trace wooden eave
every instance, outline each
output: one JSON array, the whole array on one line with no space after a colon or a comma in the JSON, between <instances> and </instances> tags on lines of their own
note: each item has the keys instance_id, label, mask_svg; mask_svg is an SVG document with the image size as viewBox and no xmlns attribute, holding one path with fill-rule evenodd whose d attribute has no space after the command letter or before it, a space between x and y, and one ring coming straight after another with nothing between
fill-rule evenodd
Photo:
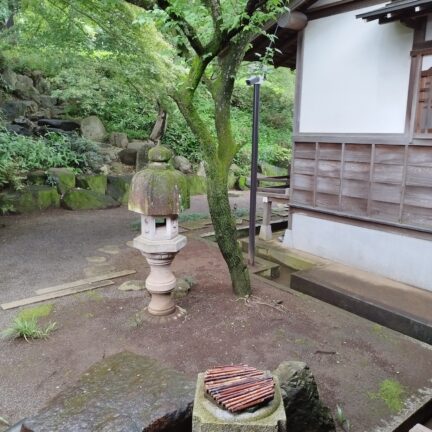
<instances>
[{"instance_id":1,"label":"wooden eave","mask_svg":"<svg viewBox=\"0 0 432 432\"><path fill-rule=\"evenodd\" d=\"M284 28L278 27L277 22L273 21L268 24L265 29L268 34L276 34L277 38L272 47L276 49L274 57L274 65L277 67L287 67L295 70L296 64L297 40L298 32ZM267 37L262 34L252 41L253 47L247 52L244 59L247 61L254 61L258 60L257 53L263 55L264 55L266 49L269 45L269 41ZM303 12L306 12L308 8L319 0L294 0L290 5L290 9Z\"/></svg>"},{"instance_id":2,"label":"wooden eave","mask_svg":"<svg viewBox=\"0 0 432 432\"><path fill-rule=\"evenodd\" d=\"M357 15L357 18L366 20L367 22L377 20L381 24L398 21L409 23L432 12L432 0L394 0L381 8L365 13Z\"/></svg>"}]
</instances>

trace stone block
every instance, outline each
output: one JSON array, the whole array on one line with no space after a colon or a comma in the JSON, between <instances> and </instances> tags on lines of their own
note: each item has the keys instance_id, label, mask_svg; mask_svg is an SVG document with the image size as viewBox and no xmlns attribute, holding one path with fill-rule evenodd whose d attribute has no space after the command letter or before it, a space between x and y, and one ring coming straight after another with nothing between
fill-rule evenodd
<instances>
[{"instance_id":1,"label":"stone block","mask_svg":"<svg viewBox=\"0 0 432 432\"><path fill-rule=\"evenodd\" d=\"M132 175L127 175L117 176L109 175L107 178L107 194L113 198L113 199L122 204L126 204L128 202L130 186L131 185Z\"/></svg>"},{"instance_id":2,"label":"stone block","mask_svg":"<svg viewBox=\"0 0 432 432\"><path fill-rule=\"evenodd\" d=\"M123 164L131 166L135 166L136 165L137 155L137 151L138 150L134 149L127 148L122 150L118 153L118 156L120 160Z\"/></svg>"},{"instance_id":3,"label":"stone block","mask_svg":"<svg viewBox=\"0 0 432 432\"><path fill-rule=\"evenodd\" d=\"M77 187L84 189L91 190L105 195L107 188L107 176L102 174L97 175L78 175L76 181Z\"/></svg>"},{"instance_id":4,"label":"stone block","mask_svg":"<svg viewBox=\"0 0 432 432\"><path fill-rule=\"evenodd\" d=\"M169 431L183 432L190 431L190 426L195 382L181 373L166 367L157 360L127 352L122 352L107 358L93 365L86 373L82 375L75 386L62 392L39 414L23 421L23 431L32 432L60 431L65 432L116 432Z\"/></svg>"},{"instance_id":5,"label":"stone block","mask_svg":"<svg viewBox=\"0 0 432 432\"><path fill-rule=\"evenodd\" d=\"M199 374L198 377L193 411L192 428L192 432L286 432L287 418L285 414L281 392L276 377L275 395L274 399L264 406L253 412L246 411L239 413L231 413L220 408L205 397L204 384L204 374Z\"/></svg>"},{"instance_id":6,"label":"stone block","mask_svg":"<svg viewBox=\"0 0 432 432\"><path fill-rule=\"evenodd\" d=\"M146 167L149 161L149 151L155 146L153 142L149 141L149 142L140 147L137 151L136 162L136 171L140 171Z\"/></svg>"},{"instance_id":7,"label":"stone block","mask_svg":"<svg viewBox=\"0 0 432 432\"><path fill-rule=\"evenodd\" d=\"M30 184L37 185L44 185L46 184L47 176L46 172L42 170L34 170L36 171L32 171L27 174L27 179Z\"/></svg>"},{"instance_id":8,"label":"stone block","mask_svg":"<svg viewBox=\"0 0 432 432\"><path fill-rule=\"evenodd\" d=\"M29 213L35 211L45 210L49 208L58 208L60 205L60 198L55 187L36 185L27 186L24 190L17 192L7 192L0 194L0 204L8 204L13 206L14 212L19 213Z\"/></svg>"},{"instance_id":9,"label":"stone block","mask_svg":"<svg viewBox=\"0 0 432 432\"><path fill-rule=\"evenodd\" d=\"M289 361L281 363L273 373L279 379L283 401L288 422L287 428L289 432L336 432L335 424L330 411L322 402L320 399L316 382L308 366L303 362Z\"/></svg>"},{"instance_id":10,"label":"stone block","mask_svg":"<svg viewBox=\"0 0 432 432\"><path fill-rule=\"evenodd\" d=\"M67 168L50 168L47 172L49 178L56 184L58 192L62 194L69 190L69 189L74 188L76 183L76 179L75 175L71 169Z\"/></svg>"},{"instance_id":11,"label":"stone block","mask_svg":"<svg viewBox=\"0 0 432 432\"><path fill-rule=\"evenodd\" d=\"M127 148L128 144L128 138L126 133L117 132L113 132L110 134L109 141L110 145L115 147L122 148Z\"/></svg>"},{"instance_id":12,"label":"stone block","mask_svg":"<svg viewBox=\"0 0 432 432\"><path fill-rule=\"evenodd\" d=\"M104 209L109 208L116 207L120 205L120 203L116 201L111 197L91 190L81 189L70 189L63 195L61 203L64 208L71 210L85 210Z\"/></svg>"},{"instance_id":13,"label":"stone block","mask_svg":"<svg viewBox=\"0 0 432 432\"><path fill-rule=\"evenodd\" d=\"M81 121L81 132L83 137L90 140L98 142L102 142L105 140L107 133L105 128L102 122L98 117L93 115L85 118Z\"/></svg>"}]
</instances>

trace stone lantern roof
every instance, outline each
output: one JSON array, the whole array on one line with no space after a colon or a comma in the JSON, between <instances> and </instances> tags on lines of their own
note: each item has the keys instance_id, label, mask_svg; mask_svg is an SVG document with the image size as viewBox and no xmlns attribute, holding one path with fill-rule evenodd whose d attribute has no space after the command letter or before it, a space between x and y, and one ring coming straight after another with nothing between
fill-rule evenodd
<instances>
[{"instance_id":1,"label":"stone lantern roof","mask_svg":"<svg viewBox=\"0 0 432 432\"><path fill-rule=\"evenodd\" d=\"M173 155L172 151L166 147L159 145L149 150L149 158L150 162L147 168L135 174L132 180L128 209L144 215L158 217L178 215L182 209L189 207L189 195L186 178L183 174L172 167L169 162Z\"/></svg>"}]
</instances>

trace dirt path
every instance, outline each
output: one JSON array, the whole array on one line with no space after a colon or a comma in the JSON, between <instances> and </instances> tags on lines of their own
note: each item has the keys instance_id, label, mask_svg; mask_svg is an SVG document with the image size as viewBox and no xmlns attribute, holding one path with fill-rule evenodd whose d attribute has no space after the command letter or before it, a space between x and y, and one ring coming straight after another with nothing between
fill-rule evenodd
<instances>
[{"instance_id":1,"label":"dirt path","mask_svg":"<svg viewBox=\"0 0 432 432\"><path fill-rule=\"evenodd\" d=\"M226 267L216 247L191 235L187 246L174 261L174 270L178 276L191 276L197 281L190 294L178 303L188 311L186 318L178 322L161 325L146 323L137 327L135 316L149 301L143 292L121 292L116 287L126 279L144 279L148 271L145 261L137 251L125 245L134 235L129 225L136 217L123 208L109 211L72 213L58 212L25 218L7 219L6 228L0 229L1 246L0 253L0 301L11 300L29 295L34 289L78 278L96 268L136 269L138 274L121 280L114 286L53 301L54 311L49 319L57 322L59 328L49 340L29 343L18 341L0 341L0 415L12 422L37 412L58 392L75 381L90 365L104 357L123 350L152 356L192 376L212 365L220 363L245 362L260 368L275 368L282 360L303 360L310 365L317 379L321 395L333 410L337 404L342 405L353 426L352 432L370 431L392 413L378 394L380 383L390 379L401 384L405 390L405 397L428 385L432 368L432 351L418 342L307 296L279 291L265 283L254 281L253 288L259 302L246 303L232 296ZM0 312L0 327L5 327L17 311ZM286 309L282 312L268 306L278 300Z\"/></svg>"}]
</instances>

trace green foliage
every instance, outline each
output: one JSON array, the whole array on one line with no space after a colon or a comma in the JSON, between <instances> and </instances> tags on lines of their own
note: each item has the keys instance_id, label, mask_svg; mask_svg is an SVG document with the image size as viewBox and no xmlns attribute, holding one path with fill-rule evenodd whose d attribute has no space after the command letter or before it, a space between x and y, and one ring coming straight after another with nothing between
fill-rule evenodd
<instances>
[{"instance_id":1,"label":"green foliage","mask_svg":"<svg viewBox=\"0 0 432 432\"><path fill-rule=\"evenodd\" d=\"M210 215L207 213L183 213L179 215L179 222L191 222L196 221L205 220L210 218Z\"/></svg>"},{"instance_id":2,"label":"green foliage","mask_svg":"<svg viewBox=\"0 0 432 432\"><path fill-rule=\"evenodd\" d=\"M9 339L24 338L28 342L32 339L46 339L57 327L56 322L51 322L45 327L40 327L37 322L36 318L28 319L24 319L20 317L16 317L9 328L5 329L1 334L2 338Z\"/></svg>"},{"instance_id":3,"label":"green foliage","mask_svg":"<svg viewBox=\"0 0 432 432\"><path fill-rule=\"evenodd\" d=\"M396 413L400 411L403 407L406 394L406 389L396 380L391 379L387 379L381 382L379 390L377 393L370 393L370 397L373 399L378 399L383 401L387 406L391 412Z\"/></svg>"},{"instance_id":4,"label":"green foliage","mask_svg":"<svg viewBox=\"0 0 432 432\"><path fill-rule=\"evenodd\" d=\"M68 167L76 169L79 172L86 172L90 173L99 171L103 163L103 158L96 144L78 136L70 135L62 135L51 133L42 138L35 139L6 132L7 131L0 131L0 189L4 188L8 186L16 190L22 189L26 172L38 169L45 170L52 167Z\"/></svg>"},{"instance_id":5,"label":"green foliage","mask_svg":"<svg viewBox=\"0 0 432 432\"><path fill-rule=\"evenodd\" d=\"M2 203L4 202L0 203L0 214L2 215L11 214L15 212L16 210L13 204L7 203Z\"/></svg>"}]
</instances>

